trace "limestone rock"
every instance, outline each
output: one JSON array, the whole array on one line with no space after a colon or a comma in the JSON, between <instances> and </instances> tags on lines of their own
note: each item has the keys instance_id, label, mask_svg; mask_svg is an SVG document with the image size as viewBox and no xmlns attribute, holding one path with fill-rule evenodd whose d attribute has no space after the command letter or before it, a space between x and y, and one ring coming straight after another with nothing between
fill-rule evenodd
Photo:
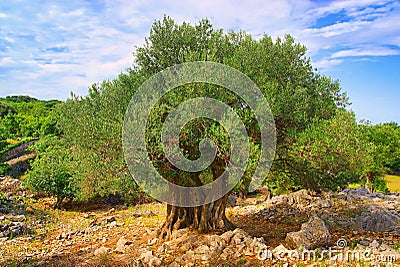
<instances>
[{"instance_id":1,"label":"limestone rock","mask_svg":"<svg viewBox=\"0 0 400 267\"><path fill-rule=\"evenodd\" d=\"M0 224L0 238L7 237L14 237L25 233L29 231L28 230L25 224L21 222L11 222L10 224L6 224L4 225Z\"/></svg>"},{"instance_id":2,"label":"limestone rock","mask_svg":"<svg viewBox=\"0 0 400 267\"><path fill-rule=\"evenodd\" d=\"M107 254L110 250L110 249L103 246L99 248L94 251L94 255L96 256L104 254Z\"/></svg>"},{"instance_id":3,"label":"limestone rock","mask_svg":"<svg viewBox=\"0 0 400 267\"><path fill-rule=\"evenodd\" d=\"M400 217L386 210L374 210L370 214L360 217L356 226L358 230L373 232L389 232L399 230L400 228L398 224L400 221Z\"/></svg>"},{"instance_id":4,"label":"limestone rock","mask_svg":"<svg viewBox=\"0 0 400 267\"><path fill-rule=\"evenodd\" d=\"M304 189L297 191L288 195L288 202L296 205L303 208L307 206L313 201L313 197L309 194L308 190Z\"/></svg>"},{"instance_id":5,"label":"limestone rock","mask_svg":"<svg viewBox=\"0 0 400 267\"><path fill-rule=\"evenodd\" d=\"M323 246L329 243L331 236L327 228L322 220L318 216L314 216L306 223L302 224L301 231L288 233L286 237L286 241L291 244L298 248L302 246L306 249L312 249Z\"/></svg>"},{"instance_id":6,"label":"limestone rock","mask_svg":"<svg viewBox=\"0 0 400 267\"><path fill-rule=\"evenodd\" d=\"M116 251L123 252L125 251L126 246L128 246L132 244L132 242L128 241L123 235L117 242L116 247Z\"/></svg>"},{"instance_id":7,"label":"limestone rock","mask_svg":"<svg viewBox=\"0 0 400 267\"><path fill-rule=\"evenodd\" d=\"M147 263L145 264L149 263L154 256L153 257L153 252L148 250L145 251L141 254L140 259L144 262L142 263Z\"/></svg>"}]
</instances>

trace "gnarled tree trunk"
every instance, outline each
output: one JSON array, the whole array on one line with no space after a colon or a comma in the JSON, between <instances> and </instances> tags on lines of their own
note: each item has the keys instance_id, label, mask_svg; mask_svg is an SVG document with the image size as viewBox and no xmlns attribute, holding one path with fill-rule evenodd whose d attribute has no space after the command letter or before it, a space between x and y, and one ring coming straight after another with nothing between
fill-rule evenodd
<instances>
[{"instance_id":1,"label":"gnarled tree trunk","mask_svg":"<svg viewBox=\"0 0 400 267\"><path fill-rule=\"evenodd\" d=\"M216 231L225 231L234 229L236 227L227 218L225 212L227 202L228 194L215 201L201 206L193 207L182 207L167 205L167 214L165 222L159 230L159 236L160 240L166 240L170 239L172 232L175 230L186 228L201 233L206 233ZM224 169L223 164L218 160L213 163L212 167L213 177L219 177ZM201 181L199 177L199 173L193 178L197 181L197 185L201 185ZM184 196L174 196L177 197L186 197ZM185 196L189 198L193 196Z\"/></svg>"},{"instance_id":2,"label":"gnarled tree trunk","mask_svg":"<svg viewBox=\"0 0 400 267\"><path fill-rule=\"evenodd\" d=\"M189 229L202 233L206 233L214 231L225 231L233 229L234 225L228 220L225 214L225 210L227 201L227 194L225 196L211 203L196 207L180 207L169 205L167 205L167 215L166 220L160 230L159 235L160 239L169 239L173 230L176 230L189 227Z\"/></svg>"}]
</instances>

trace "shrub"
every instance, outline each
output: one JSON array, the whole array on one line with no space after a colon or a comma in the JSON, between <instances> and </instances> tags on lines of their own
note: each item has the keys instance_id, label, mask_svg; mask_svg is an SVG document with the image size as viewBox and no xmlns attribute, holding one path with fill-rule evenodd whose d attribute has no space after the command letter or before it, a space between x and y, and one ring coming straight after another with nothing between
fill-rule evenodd
<instances>
[{"instance_id":1,"label":"shrub","mask_svg":"<svg viewBox=\"0 0 400 267\"><path fill-rule=\"evenodd\" d=\"M66 198L73 199L78 191L76 183L73 178L73 174L71 170L71 164L72 160L71 156L62 140L57 137L47 137L35 143L34 150L36 151L37 155L32 164L32 169L29 173L29 177L23 182L31 189L35 191L41 191L51 195L57 197L57 201L54 208L60 208L62 201Z\"/></svg>"},{"instance_id":2,"label":"shrub","mask_svg":"<svg viewBox=\"0 0 400 267\"><path fill-rule=\"evenodd\" d=\"M6 163L0 163L0 175L4 175L9 171L13 168L8 164Z\"/></svg>"}]
</instances>

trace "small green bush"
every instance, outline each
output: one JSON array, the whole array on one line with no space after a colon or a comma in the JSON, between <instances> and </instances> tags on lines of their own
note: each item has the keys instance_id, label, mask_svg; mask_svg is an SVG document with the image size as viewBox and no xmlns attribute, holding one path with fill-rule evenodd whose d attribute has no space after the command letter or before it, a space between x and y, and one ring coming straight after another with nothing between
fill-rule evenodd
<instances>
[{"instance_id":1,"label":"small green bush","mask_svg":"<svg viewBox=\"0 0 400 267\"><path fill-rule=\"evenodd\" d=\"M34 148L36 151L37 155L32 164L32 170L29 171L29 175L24 182L29 188L35 191L41 191L51 195L57 197L57 201L54 208L60 208L62 202L65 198L72 199L74 198L77 192L77 188L70 165L72 161L71 156L62 140L57 137L50 137L50 136L40 140L35 144Z\"/></svg>"},{"instance_id":2,"label":"small green bush","mask_svg":"<svg viewBox=\"0 0 400 267\"><path fill-rule=\"evenodd\" d=\"M8 164L6 163L0 163L0 175L4 175L9 171L13 168Z\"/></svg>"},{"instance_id":3,"label":"small green bush","mask_svg":"<svg viewBox=\"0 0 400 267\"><path fill-rule=\"evenodd\" d=\"M382 177L376 177L372 182L371 186L373 191L378 192L384 193L388 193L390 192L387 186L387 184L386 180Z\"/></svg>"}]
</instances>

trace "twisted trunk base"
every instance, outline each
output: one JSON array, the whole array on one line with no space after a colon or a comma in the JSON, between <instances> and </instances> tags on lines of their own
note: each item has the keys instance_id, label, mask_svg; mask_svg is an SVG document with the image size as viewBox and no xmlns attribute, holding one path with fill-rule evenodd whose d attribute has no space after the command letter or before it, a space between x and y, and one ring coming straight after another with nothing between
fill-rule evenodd
<instances>
[{"instance_id":1,"label":"twisted trunk base","mask_svg":"<svg viewBox=\"0 0 400 267\"><path fill-rule=\"evenodd\" d=\"M167 216L165 222L159 230L159 240L166 240L170 239L172 232L175 230L186 228L201 233L206 233L216 231L226 231L234 229L236 227L226 218L225 211L228 194L223 197L207 205L195 207L180 207L169 205L167 205Z\"/></svg>"}]
</instances>

